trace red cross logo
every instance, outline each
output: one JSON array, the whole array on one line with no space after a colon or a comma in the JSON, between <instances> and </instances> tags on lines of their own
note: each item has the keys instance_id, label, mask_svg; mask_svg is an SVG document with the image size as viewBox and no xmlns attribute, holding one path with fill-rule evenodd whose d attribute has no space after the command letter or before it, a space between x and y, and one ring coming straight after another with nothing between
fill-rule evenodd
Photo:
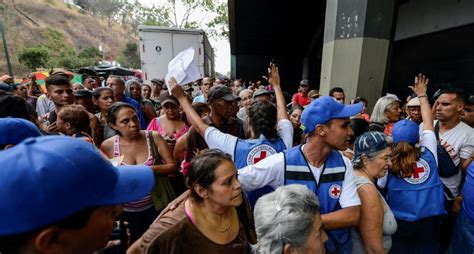
<instances>
[{"instance_id":1,"label":"red cross logo","mask_svg":"<svg viewBox=\"0 0 474 254\"><path fill-rule=\"evenodd\" d=\"M253 163L255 164L259 162L261 160L265 158L266 158L267 152L268 151L261 151L260 156L261 157L254 157Z\"/></svg>"},{"instance_id":2,"label":"red cross logo","mask_svg":"<svg viewBox=\"0 0 474 254\"><path fill-rule=\"evenodd\" d=\"M424 167L419 167L415 164L413 168L413 178L418 179L416 178L420 178L419 172L420 173L421 173L425 172Z\"/></svg>"},{"instance_id":3,"label":"red cross logo","mask_svg":"<svg viewBox=\"0 0 474 254\"><path fill-rule=\"evenodd\" d=\"M329 196L334 199L338 199L340 197L341 193L341 186L337 184L334 184L329 187Z\"/></svg>"}]
</instances>

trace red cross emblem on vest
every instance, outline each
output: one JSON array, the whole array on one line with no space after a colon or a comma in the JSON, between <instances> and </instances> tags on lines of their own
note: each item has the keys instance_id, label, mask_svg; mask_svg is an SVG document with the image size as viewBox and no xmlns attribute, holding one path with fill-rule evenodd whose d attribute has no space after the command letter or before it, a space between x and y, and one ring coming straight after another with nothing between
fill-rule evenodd
<instances>
[{"instance_id":1,"label":"red cross emblem on vest","mask_svg":"<svg viewBox=\"0 0 474 254\"><path fill-rule=\"evenodd\" d=\"M415 164L413 167L413 178L418 179L416 178L420 178L420 173L421 173L425 172L424 167L419 167Z\"/></svg>"},{"instance_id":2,"label":"red cross emblem on vest","mask_svg":"<svg viewBox=\"0 0 474 254\"><path fill-rule=\"evenodd\" d=\"M253 162L255 164L259 162L261 160L265 158L266 158L267 154L267 151L261 151L260 153L260 157L256 157L255 155Z\"/></svg>"},{"instance_id":3,"label":"red cross emblem on vest","mask_svg":"<svg viewBox=\"0 0 474 254\"><path fill-rule=\"evenodd\" d=\"M334 184L330 186L328 192L329 192L329 196L334 199L338 199L340 197L341 193L341 186L337 184Z\"/></svg>"}]
</instances>

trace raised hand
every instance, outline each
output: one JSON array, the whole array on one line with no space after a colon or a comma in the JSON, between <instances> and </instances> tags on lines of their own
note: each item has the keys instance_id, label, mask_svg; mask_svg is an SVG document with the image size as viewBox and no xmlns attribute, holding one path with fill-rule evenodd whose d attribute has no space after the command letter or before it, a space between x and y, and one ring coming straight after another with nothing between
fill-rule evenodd
<instances>
[{"instance_id":1,"label":"raised hand","mask_svg":"<svg viewBox=\"0 0 474 254\"><path fill-rule=\"evenodd\" d=\"M415 78L415 83L413 87L413 90L417 95L418 96L426 95L427 87L429 80L425 75L419 74Z\"/></svg>"},{"instance_id":2,"label":"raised hand","mask_svg":"<svg viewBox=\"0 0 474 254\"><path fill-rule=\"evenodd\" d=\"M178 99L182 98L186 95L185 94L181 86L179 85L174 77L170 77L172 78L168 81L170 85L171 93L174 96Z\"/></svg>"},{"instance_id":3,"label":"raised hand","mask_svg":"<svg viewBox=\"0 0 474 254\"><path fill-rule=\"evenodd\" d=\"M270 66L270 68L268 68L268 74L269 80L268 80L271 85L276 86L280 86L280 77L278 67L273 63L271 63Z\"/></svg>"}]
</instances>

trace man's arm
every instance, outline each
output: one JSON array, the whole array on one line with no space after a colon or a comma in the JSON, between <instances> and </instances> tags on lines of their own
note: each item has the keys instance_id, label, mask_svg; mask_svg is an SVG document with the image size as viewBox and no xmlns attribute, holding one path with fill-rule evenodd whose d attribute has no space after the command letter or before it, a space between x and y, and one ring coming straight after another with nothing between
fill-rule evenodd
<instances>
[{"instance_id":1,"label":"man's arm","mask_svg":"<svg viewBox=\"0 0 474 254\"><path fill-rule=\"evenodd\" d=\"M360 205L356 205L358 206L353 206L344 208L333 212L321 215L323 225L326 230L345 228L353 227L354 226L358 226L359 219L360 213Z\"/></svg>"},{"instance_id":2,"label":"man's arm","mask_svg":"<svg viewBox=\"0 0 474 254\"><path fill-rule=\"evenodd\" d=\"M252 191L263 187L268 185L275 189L283 185L284 183L284 158L283 153L278 153L264 159L253 165L242 168L238 170L238 178L240 182L242 190L246 192Z\"/></svg>"}]
</instances>

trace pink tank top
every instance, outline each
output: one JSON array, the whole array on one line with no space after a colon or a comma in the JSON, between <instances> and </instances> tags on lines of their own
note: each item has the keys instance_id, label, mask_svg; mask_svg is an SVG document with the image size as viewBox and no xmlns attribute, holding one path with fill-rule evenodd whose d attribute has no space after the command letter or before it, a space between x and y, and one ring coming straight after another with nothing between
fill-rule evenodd
<instances>
[{"instance_id":1,"label":"pink tank top","mask_svg":"<svg viewBox=\"0 0 474 254\"><path fill-rule=\"evenodd\" d=\"M152 130L156 131L162 136L166 136L167 132L166 131L160 124L160 118L162 117L158 117L154 119L153 119L151 123L149 125L147 129L148 130ZM177 132L173 133L173 135L176 140L183 135L189 130L189 126L186 125L186 126Z\"/></svg>"},{"instance_id":2,"label":"pink tank top","mask_svg":"<svg viewBox=\"0 0 474 254\"><path fill-rule=\"evenodd\" d=\"M124 209L124 211L131 212L137 212L145 210L150 208L153 207L153 201L151 195L151 194L148 195L139 200L126 203L123 205ZM146 161L142 163L136 165L141 165L152 166L154 163L154 158L153 156L150 141L149 143L151 133L148 131L145 132L147 142L148 152L148 157ZM117 157L121 155L120 152L120 136L116 135L114 139L114 157ZM122 162L121 165L129 165L127 164Z\"/></svg>"}]
</instances>

